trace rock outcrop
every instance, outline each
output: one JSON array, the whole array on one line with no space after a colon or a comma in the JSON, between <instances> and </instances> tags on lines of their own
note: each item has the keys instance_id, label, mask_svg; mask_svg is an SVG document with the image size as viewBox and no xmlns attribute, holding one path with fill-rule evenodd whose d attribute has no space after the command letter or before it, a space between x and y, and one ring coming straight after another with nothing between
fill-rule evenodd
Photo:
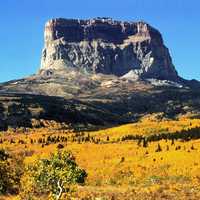
<instances>
[{"instance_id":1,"label":"rock outcrop","mask_svg":"<svg viewBox=\"0 0 200 200\"><path fill-rule=\"evenodd\" d=\"M98 18L89 20L61 19L54 19L47 22L45 28L45 46L43 50L41 64L40 72L48 71L53 69L76 68L89 72L96 73L111 74L119 76L122 76L131 71L133 78L148 78L163 79L175 81L179 78L171 59L168 49L165 46L161 34L155 29L148 24L143 22L127 22L115 21L109 18Z\"/></svg>"},{"instance_id":2,"label":"rock outcrop","mask_svg":"<svg viewBox=\"0 0 200 200\"><path fill-rule=\"evenodd\" d=\"M39 73L24 78L3 83L0 84L0 130L5 130L9 127L29 127L34 126L32 121L41 122L44 120L52 120L61 123L69 123L77 127L79 131L81 127L93 128L104 125L109 126L124 123L134 122L147 114L158 113L163 113L163 116L169 118L175 118L180 115L191 114L195 116L200 116L200 82L194 80L189 81L179 77L174 67L168 50L165 46L161 34L145 22L132 22L132 23L116 21L106 18L100 18L91 20L76 20L58 19L50 20L45 27L45 47L43 51L41 66Z\"/></svg>"}]
</instances>

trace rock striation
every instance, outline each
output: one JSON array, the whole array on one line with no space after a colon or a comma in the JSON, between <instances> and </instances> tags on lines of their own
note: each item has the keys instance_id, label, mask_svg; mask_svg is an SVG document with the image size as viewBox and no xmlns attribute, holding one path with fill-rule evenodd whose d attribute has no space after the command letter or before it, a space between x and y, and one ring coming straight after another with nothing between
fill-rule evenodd
<instances>
[{"instance_id":1,"label":"rock striation","mask_svg":"<svg viewBox=\"0 0 200 200\"><path fill-rule=\"evenodd\" d=\"M45 26L45 32L44 36L45 44L42 54L40 73L51 70L61 70L67 68L75 68L93 73L112 74L118 76L122 76L131 71L132 77L133 79L144 78L165 79L175 81L179 79L168 50L164 44L161 34L155 29L145 22L128 22L116 21L109 18L97 18L88 20L66 19L59 18L48 21Z\"/></svg>"}]
</instances>

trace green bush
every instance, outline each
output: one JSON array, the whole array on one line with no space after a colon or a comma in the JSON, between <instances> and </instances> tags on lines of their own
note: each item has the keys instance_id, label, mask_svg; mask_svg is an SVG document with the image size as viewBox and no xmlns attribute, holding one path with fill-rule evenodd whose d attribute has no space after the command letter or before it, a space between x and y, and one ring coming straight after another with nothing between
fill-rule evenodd
<instances>
[{"instance_id":1,"label":"green bush","mask_svg":"<svg viewBox=\"0 0 200 200\"><path fill-rule=\"evenodd\" d=\"M51 155L49 159L41 159L32 165L28 167L25 173L26 179L25 178L24 183L26 185L24 188L24 192L28 190L28 194L30 197L30 190L34 195L49 194L54 198L52 199L60 199L62 195L62 194L71 192L71 188L73 188L73 185L78 184L83 184L87 175L84 169L79 168L75 161L75 160L71 153L67 152L62 152L58 151L57 153ZM27 183L31 183L32 189L28 188L29 189L25 188ZM23 188L23 184L22 182L22 186Z\"/></svg>"}]
</instances>

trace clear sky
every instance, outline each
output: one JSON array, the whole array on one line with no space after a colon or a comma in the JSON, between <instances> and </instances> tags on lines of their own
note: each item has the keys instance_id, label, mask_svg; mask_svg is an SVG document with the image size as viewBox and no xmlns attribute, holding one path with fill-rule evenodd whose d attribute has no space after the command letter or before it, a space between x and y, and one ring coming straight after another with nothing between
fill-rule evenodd
<instances>
[{"instance_id":1,"label":"clear sky","mask_svg":"<svg viewBox=\"0 0 200 200\"><path fill-rule=\"evenodd\" d=\"M40 65L40 57L43 44L43 31L45 22L49 19L58 17L71 18L78 18L111 17L115 19L132 21L143 20L160 30L163 36L165 43L170 50L176 68L181 76L188 79L194 78L200 80L200 0L2 0L0 6L0 65L1 69L0 74L0 82L23 77L35 73L38 69Z\"/></svg>"}]
</instances>

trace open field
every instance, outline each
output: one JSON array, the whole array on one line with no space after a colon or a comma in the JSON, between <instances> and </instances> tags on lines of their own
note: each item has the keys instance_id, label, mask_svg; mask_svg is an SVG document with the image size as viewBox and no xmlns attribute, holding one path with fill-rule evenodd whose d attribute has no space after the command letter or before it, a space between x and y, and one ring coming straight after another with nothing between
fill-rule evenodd
<instances>
[{"instance_id":1,"label":"open field","mask_svg":"<svg viewBox=\"0 0 200 200\"><path fill-rule=\"evenodd\" d=\"M147 141L144 139L122 140L123 136L130 135L139 135L144 138L154 134L173 134L177 131L181 131L200 127L200 119L181 118L177 120L166 120L162 121L151 116L145 118L138 123L125 125L93 132L74 132L71 128L61 129L55 122L53 126L34 129L20 129L15 131L11 129L6 132L1 132L0 143L0 148L5 149L12 154L24 156L26 166L40 158L48 157L51 152L57 151L57 149L71 151L75 157L79 166L87 171L88 175L85 186L79 186L77 192L73 195L79 199L130 199L189 199L200 199L200 138L183 140L178 138L174 139L163 139L156 141ZM12 196L5 199L14 199L18 197Z\"/></svg>"}]
</instances>

